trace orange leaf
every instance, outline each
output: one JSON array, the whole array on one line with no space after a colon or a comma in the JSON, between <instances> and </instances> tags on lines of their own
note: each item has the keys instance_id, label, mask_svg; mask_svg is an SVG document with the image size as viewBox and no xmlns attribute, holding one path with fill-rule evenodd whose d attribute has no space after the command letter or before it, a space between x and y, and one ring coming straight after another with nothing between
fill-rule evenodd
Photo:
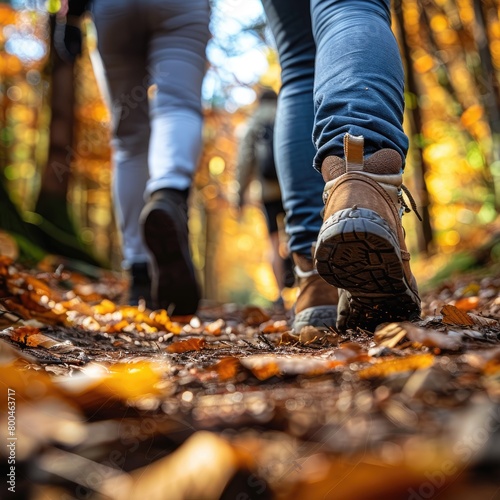
<instances>
[{"instance_id":1,"label":"orange leaf","mask_svg":"<svg viewBox=\"0 0 500 500\"><path fill-rule=\"evenodd\" d=\"M170 344L167 348L167 352L172 353L180 353L192 351L198 351L204 348L206 343L204 338L189 338L191 339L184 340Z\"/></svg>"},{"instance_id":2,"label":"orange leaf","mask_svg":"<svg viewBox=\"0 0 500 500\"><path fill-rule=\"evenodd\" d=\"M455 306L459 309L463 311L469 311L477 308L479 304L479 297L475 296L473 297L467 297L460 299L456 301Z\"/></svg>"},{"instance_id":3,"label":"orange leaf","mask_svg":"<svg viewBox=\"0 0 500 500\"><path fill-rule=\"evenodd\" d=\"M28 345L29 339L30 336L40 334L40 329L35 327L29 326L23 326L21 327L15 328L11 330L10 336L13 341L27 345Z\"/></svg>"},{"instance_id":4,"label":"orange leaf","mask_svg":"<svg viewBox=\"0 0 500 500\"><path fill-rule=\"evenodd\" d=\"M443 316L442 322L446 324L457 325L472 325L475 323L467 314L456 307L452 305L446 305L441 309L441 313Z\"/></svg>"},{"instance_id":5,"label":"orange leaf","mask_svg":"<svg viewBox=\"0 0 500 500\"><path fill-rule=\"evenodd\" d=\"M13 329L10 334L12 340L30 347L44 347L48 349L54 346L61 344L61 342L53 339L41 333L40 332L39 328L28 326L24 326Z\"/></svg>"},{"instance_id":6,"label":"orange leaf","mask_svg":"<svg viewBox=\"0 0 500 500\"><path fill-rule=\"evenodd\" d=\"M264 333L280 333L289 330L288 322L286 320L282 320L278 321L271 320L261 324L260 328L263 334Z\"/></svg>"},{"instance_id":7,"label":"orange leaf","mask_svg":"<svg viewBox=\"0 0 500 500\"><path fill-rule=\"evenodd\" d=\"M223 381L234 378L237 374L240 363L238 359L233 357L226 357L218 361L215 365L211 367L211 370L217 372L219 379Z\"/></svg>"}]
</instances>

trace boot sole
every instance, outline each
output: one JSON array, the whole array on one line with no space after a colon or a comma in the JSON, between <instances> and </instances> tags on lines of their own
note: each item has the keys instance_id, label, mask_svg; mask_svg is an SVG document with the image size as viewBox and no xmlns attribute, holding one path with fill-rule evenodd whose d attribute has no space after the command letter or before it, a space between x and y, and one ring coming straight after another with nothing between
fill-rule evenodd
<instances>
[{"instance_id":1,"label":"boot sole","mask_svg":"<svg viewBox=\"0 0 500 500\"><path fill-rule=\"evenodd\" d=\"M144 218L143 227L145 242L152 256L152 290L153 302L157 308L166 309L170 314L181 315L190 315L196 312L200 296L191 260L187 238L178 228L174 217L167 210L160 207L156 207L151 209Z\"/></svg>"},{"instance_id":2,"label":"boot sole","mask_svg":"<svg viewBox=\"0 0 500 500\"><path fill-rule=\"evenodd\" d=\"M344 325L348 328L361 328L373 331L377 325L384 322L414 319L420 315L420 301L409 285L405 277L397 237L385 220L372 210L361 208L339 210L324 223L319 235L315 256L318 273L325 281L348 292L349 300L349 313Z\"/></svg>"}]
</instances>

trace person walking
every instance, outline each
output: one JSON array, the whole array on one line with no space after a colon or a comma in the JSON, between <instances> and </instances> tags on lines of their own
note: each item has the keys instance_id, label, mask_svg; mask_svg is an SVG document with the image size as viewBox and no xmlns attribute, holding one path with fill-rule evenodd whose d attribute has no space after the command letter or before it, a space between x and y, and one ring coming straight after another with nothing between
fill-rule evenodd
<instances>
[{"instance_id":1,"label":"person walking","mask_svg":"<svg viewBox=\"0 0 500 500\"><path fill-rule=\"evenodd\" d=\"M238 208L241 209L244 203L245 194L252 180L257 179L260 184L260 199L265 217L271 245L271 264L280 295L274 303L276 310L283 310L284 304L282 293L285 287L293 286L294 280L291 260L289 255L282 256L279 218L284 218L285 213L281 198L281 192L277 175L274 157L274 128L277 100L277 94L271 89L264 89L259 96L258 105L248 122L239 146L236 170L238 185Z\"/></svg>"},{"instance_id":2,"label":"person walking","mask_svg":"<svg viewBox=\"0 0 500 500\"><path fill-rule=\"evenodd\" d=\"M130 303L136 303L143 297L149 306L167 309L169 313L177 315L194 314L197 309L200 293L189 249L188 218L188 196L202 144L202 122L201 88L206 66L206 46L210 36L209 28L210 12L209 0L92 0L92 13L97 32L99 54L102 60L112 118L114 178L113 183L115 210L123 241L124 266L131 271ZM81 1L69 1L68 19L72 13L71 8L81 9Z\"/></svg>"},{"instance_id":3,"label":"person walking","mask_svg":"<svg viewBox=\"0 0 500 500\"><path fill-rule=\"evenodd\" d=\"M305 312L294 325L296 330L307 324L328 324L336 316L338 329L363 328L372 331L382 322L412 319L420 315L420 300L415 279L411 272L401 219L408 207L403 197L402 175L409 143L402 126L404 107L404 73L397 43L391 29L390 0L261 0L275 38L282 70L282 87L279 96L276 129L276 162L281 186L291 250L302 283L297 301L298 313Z\"/></svg>"}]
</instances>

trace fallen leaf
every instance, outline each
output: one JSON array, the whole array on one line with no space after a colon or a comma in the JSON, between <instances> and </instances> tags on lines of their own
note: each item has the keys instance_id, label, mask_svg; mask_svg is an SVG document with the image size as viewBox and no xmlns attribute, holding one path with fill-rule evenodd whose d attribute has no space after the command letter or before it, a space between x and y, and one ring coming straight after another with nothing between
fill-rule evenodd
<instances>
[{"instance_id":1,"label":"fallen leaf","mask_svg":"<svg viewBox=\"0 0 500 500\"><path fill-rule=\"evenodd\" d=\"M166 350L170 353L180 353L192 351L197 351L202 350L205 346L206 342L204 338L192 338L176 342L169 345Z\"/></svg>"},{"instance_id":2,"label":"fallen leaf","mask_svg":"<svg viewBox=\"0 0 500 500\"><path fill-rule=\"evenodd\" d=\"M216 372L220 380L225 381L233 378L237 375L240 364L239 359L232 357L227 357L221 359L214 365L209 369Z\"/></svg>"},{"instance_id":3,"label":"fallen leaf","mask_svg":"<svg viewBox=\"0 0 500 500\"><path fill-rule=\"evenodd\" d=\"M461 340L461 336L453 335L448 335L428 328L426 329L418 327L410 323L403 323L406 330L406 336L413 342L429 347L436 347L441 349L455 351L460 349L464 346Z\"/></svg>"},{"instance_id":4,"label":"fallen leaf","mask_svg":"<svg viewBox=\"0 0 500 500\"><path fill-rule=\"evenodd\" d=\"M477 308L479 304L479 297L475 296L473 297L465 297L456 301L454 306L461 310L466 312Z\"/></svg>"},{"instance_id":5,"label":"fallen leaf","mask_svg":"<svg viewBox=\"0 0 500 500\"><path fill-rule=\"evenodd\" d=\"M289 328L288 322L285 320L273 321L275 320L270 320L260 325L260 329L262 333L279 333L287 331Z\"/></svg>"},{"instance_id":6,"label":"fallen leaf","mask_svg":"<svg viewBox=\"0 0 500 500\"><path fill-rule=\"evenodd\" d=\"M301 344L305 344L315 342L313 341L320 339L324 335L322 331L315 327L310 325L307 325L300 330L299 335L299 340Z\"/></svg>"},{"instance_id":7,"label":"fallen leaf","mask_svg":"<svg viewBox=\"0 0 500 500\"><path fill-rule=\"evenodd\" d=\"M340 361L334 360L317 358L310 356L300 355L298 356L260 355L244 357L240 359L240 363L251 371L260 380L265 380L273 376L282 375L294 376L297 375L306 375L311 376L325 373L342 364Z\"/></svg>"},{"instance_id":8,"label":"fallen leaf","mask_svg":"<svg viewBox=\"0 0 500 500\"><path fill-rule=\"evenodd\" d=\"M103 300L102 300L100 304L93 306L93 309L96 314L100 314L102 315L115 312L116 308L116 306L112 301L105 299Z\"/></svg>"},{"instance_id":9,"label":"fallen leaf","mask_svg":"<svg viewBox=\"0 0 500 500\"><path fill-rule=\"evenodd\" d=\"M223 329L225 325L225 321L223 319L219 319L209 324L205 327L205 331L210 334L215 336L219 336L222 332L222 328Z\"/></svg>"},{"instance_id":10,"label":"fallen leaf","mask_svg":"<svg viewBox=\"0 0 500 500\"><path fill-rule=\"evenodd\" d=\"M250 326L257 326L261 324L270 320L270 316L264 312L261 308L254 306L247 306L243 312L244 319L246 323Z\"/></svg>"},{"instance_id":11,"label":"fallen leaf","mask_svg":"<svg viewBox=\"0 0 500 500\"><path fill-rule=\"evenodd\" d=\"M109 368L109 375L102 380L102 387L109 391L109 395L124 400L141 398L148 394L155 394L159 392L156 386L160 380L160 372L154 368L152 363L144 362L139 362L135 363L127 363L115 364Z\"/></svg>"},{"instance_id":12,"label":"fallen leaf","mask_svg":"<svg viewBox=\"0 0 500 500\"><path fill-rule=\"evenodd\" d=\"M467 313L464 312L452 305L446 305L441 309L441 313L443 316L442 322L446 324L459 325L473 325L474 322Z\"/></svg>"},{"instance_id":13,"label":"fallen leaf","mask_svg":"<svg viewBox=\"0 0 500 500\"><path fill-rule=\"evenodd\" d=\"M28 326L23 326L14 328L9 331L11 339L16 342L26 345L36 346L38 344L34 341L30 341L30 337L35 337L40 335L40 329L36 327Z\"/></svg>"},{"instance_id":14,"label":"fallen leaf","mask_svg":"<svg viewBox=\"0 0 500 500\"><path fill-rule=\"evenodd\" d=\"M359 377L362 379L386 377L394 373L410 371L427 368L434 363L434 355L425 353L427 354L417 354L402 358L383 359L383 360L373 365L363 369L357 372Z\"/></svg>"},{"instance_id":15,"label":"fallen leaf","mask_svg":"<svg viewBox=\"0 0 500 500\"><path fill-rule=\"evenodd\" d=\"M399 323L390 323L375 332L374 339L379 346L391 348L395 347L406 335L406 329Z\"/></svg>"},{"instance_id":16,"label":"fallen leaf","mask_svg":"<svg viewBox=\"0 0 500 500\"><path fill-rule=\"evenodd\" d=\"M284 345L293 345L299 342L299 337L294 335L289 332L286 332L282 334L279 344L279 346Z\"/></svg>"},{"instance_id":17,"label":"fallen leaf","mask_svg":"<svg viewBox=\"0 0 500 500\"><path fill-rule=\"evenodd\" d=\"M335 351L335 359L340 362L344 363L361 362L368 361L372 358L365 351L361 345L355 342L346 342L341 345L339 349Z\"/></svg>"},{"instance_id":18,"label":"fallen leaf","mask_svg":"<svg viewBox=\"0 0 500 500\"><path fill-rule=\"evenodd\" d=\"M499 321L495 319L485 317L477 315L472 313L468 313L468 316L472 319L474 324L482 326L496 327L499 326Z\"/></svg>"}]
</instances>

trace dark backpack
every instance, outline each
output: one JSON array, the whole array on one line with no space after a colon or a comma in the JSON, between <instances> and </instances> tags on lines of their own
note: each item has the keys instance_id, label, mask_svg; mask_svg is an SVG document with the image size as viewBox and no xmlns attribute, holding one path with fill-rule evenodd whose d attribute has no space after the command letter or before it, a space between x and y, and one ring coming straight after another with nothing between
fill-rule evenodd
<instances>
[{"instance_id":1,"label":"dark backpack","mask_svg":"<svg viewBox=\"0 0 500 500\"><path fill-rule=\"evenodd\" d=\"M273 145L274 125L271 121L267 123L263 124L257 132L255 147L255 154L258 168L263 178L267 180L277 180L277 176L274 156Z\"/></svg>"}]
</instances>

